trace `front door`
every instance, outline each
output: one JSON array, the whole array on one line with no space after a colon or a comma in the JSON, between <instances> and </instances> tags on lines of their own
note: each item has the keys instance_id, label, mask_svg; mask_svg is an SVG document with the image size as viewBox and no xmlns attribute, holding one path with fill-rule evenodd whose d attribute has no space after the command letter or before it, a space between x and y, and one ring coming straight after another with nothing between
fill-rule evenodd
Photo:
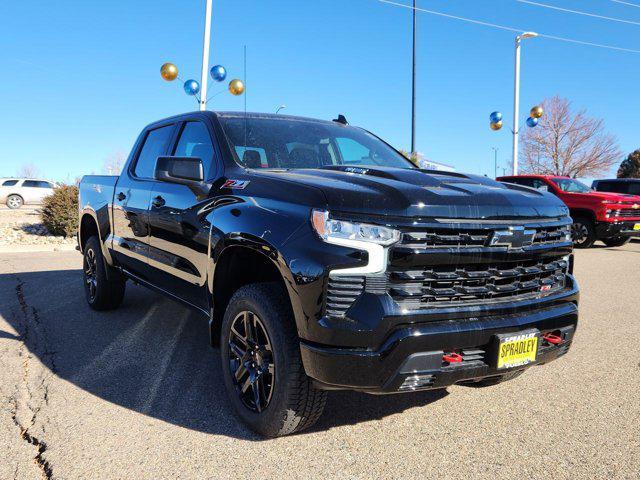
<instances>
[{"instance_id":1,"label":"front door","mask_svg":"<svg viewBox=\"0 0 640 480\"><path fill-rule=\"evenodd\" d=\"M199 197L186 186L156 181L151 198L151 205L149 213L150 234L149 265L155 284L172 294L196 306L206 310L208 306L206 291L206 269L208 261L210 226L207 216L211 208L212 200L207 196ZM172 155L182 157L197 157L203 161L205 179L213 179L217 174L212 138L206 125L199 121L192 121L184 123Z\"/></svg>"},{"instance_id":2,"label":"front door","mask_svg":"<svg viewBox=\"0 0 640 480\"><path fill-rule=\"evenodd\" d=\"M153 180L156 160L158 156L165 155L169 146L175 126L173 124L151 130L147 133L142 145L137 152L137 158L133 159L130 167L121 174L116 185L113 206L113 250L118 263L132 273L144 279L148 279L149 217L149 208L151 195L155 181Z\"/></svg>"}]
</instances>

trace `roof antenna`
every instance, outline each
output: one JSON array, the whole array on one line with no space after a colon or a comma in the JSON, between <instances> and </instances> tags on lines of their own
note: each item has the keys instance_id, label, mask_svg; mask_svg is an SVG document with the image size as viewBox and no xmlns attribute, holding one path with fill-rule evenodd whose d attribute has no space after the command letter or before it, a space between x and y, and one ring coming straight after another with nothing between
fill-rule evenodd
<instances>
[{"instance_id":1,"label":"roof antenna","mask_svg":"<svg viewBox=\"0 0 640 480\"><path fill-rule=\"evenodd\" d=\"M336 122L344 125L348 125L348 122L344 115L340 114L339 114L337 119L334 119L331 121Z\"/></svg>"}]
</instances>

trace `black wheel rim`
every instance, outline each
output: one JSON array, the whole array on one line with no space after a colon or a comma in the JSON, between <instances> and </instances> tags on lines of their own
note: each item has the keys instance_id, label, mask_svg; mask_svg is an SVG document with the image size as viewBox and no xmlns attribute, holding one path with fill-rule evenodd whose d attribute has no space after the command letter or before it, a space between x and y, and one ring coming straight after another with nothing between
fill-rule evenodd
<instances>
[{"instance_id":1,"label":"black wheel rim","mask_svg":"<svg viewBox=\"0 0 640 480\"><path fill-rule=\"evenodd\" d=\"M97 288L97 258L95 252L91 249L87 249L85 256L85 264L84 266L85 282L89 296L90 301L93 301L95 299Z\"/></svg>"},{"instance_id":2,"label":"black wheel rim","mask_svg":"<svg viewBox=\"0 0 640 480\"><path fill-rule=\"evenodd\" d=\"M259 413L265 410L269 404L274 390L275 374L274 357L271 343L265 327L257 315L249 311L243 311L236 316L231 325L228 341L229 352L228 357L231 377L239 397L245 407L252 411Z\"/></svg>"},{"instance_id":3,"label":"black wheel rim","mask_svg":"<svg viewBox=\"0 0 640 480\"><path fill-rule=\"evenodd\" d=\"M574 223L572 226L572 234L574 243L580 244L586 241L589 233L586 225L581 223Z\"/></svg>"}]
</instances>

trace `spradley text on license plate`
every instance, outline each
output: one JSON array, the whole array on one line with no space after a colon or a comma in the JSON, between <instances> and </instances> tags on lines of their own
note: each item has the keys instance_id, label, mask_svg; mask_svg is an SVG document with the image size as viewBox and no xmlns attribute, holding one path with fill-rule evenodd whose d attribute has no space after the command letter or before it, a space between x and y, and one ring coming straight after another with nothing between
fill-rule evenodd
<instances>
[{"instance_id":1,"label":"spradley text on license plate","mask_svg":"<svg viewBox=\"0 0 640 480\"><path fill-rule=\"evenodd\" d=\"M497 368L509 368L526 365L536 360L537 353L538 339L536 332L518 334L508 337L501 338L498 350Z\"/></svg>"}]
</instances>

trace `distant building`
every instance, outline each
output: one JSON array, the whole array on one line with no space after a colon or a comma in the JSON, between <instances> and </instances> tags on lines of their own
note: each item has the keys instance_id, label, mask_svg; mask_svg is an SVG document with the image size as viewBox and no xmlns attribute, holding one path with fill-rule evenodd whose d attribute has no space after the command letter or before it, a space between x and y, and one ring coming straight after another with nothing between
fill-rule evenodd
<instances>
[{"instance_id":1,"label":"distant building","mask_svg":"<svg viewBox=\"0 0 640 480\"><path fill-rule=\"evenodd\" d=\"M450 172L454 172L455 168L452 166L427 159L423 154L417 152L418 160L421 168L433 170L445 171Z\"/></svg>"}]
</instances>

